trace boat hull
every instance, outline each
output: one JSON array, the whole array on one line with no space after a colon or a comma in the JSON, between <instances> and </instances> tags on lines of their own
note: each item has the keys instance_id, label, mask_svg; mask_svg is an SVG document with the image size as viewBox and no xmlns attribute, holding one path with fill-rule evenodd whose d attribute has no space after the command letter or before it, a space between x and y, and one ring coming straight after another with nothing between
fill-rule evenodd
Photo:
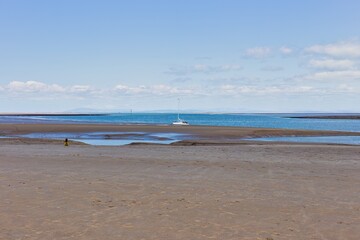
<instances>
[{"instance_id":1,"label":"boat hull","mask_svg":"<svg viewBox=\"0 0 360 240\"><path fill-rule=\"evenodd\" d=\"M184 126L188 126L190 124L188 122L184 121L175 121L177 122L173 122L172 125Z\"/></svg>"}]
</instances>

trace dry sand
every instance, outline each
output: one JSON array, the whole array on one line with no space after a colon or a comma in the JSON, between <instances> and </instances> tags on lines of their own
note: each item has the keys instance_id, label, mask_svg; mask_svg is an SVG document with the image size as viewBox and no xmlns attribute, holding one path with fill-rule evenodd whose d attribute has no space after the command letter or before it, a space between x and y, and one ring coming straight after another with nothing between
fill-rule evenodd
<instances>
[{"instance_id":1,"label":"dry sand","mask_svg":"<svg viewBox=\"0 0 360 240\"><path fill-rule=\"evenodd\" d=\"M333 145L245 143L235 145L185 146L138 145L115 147L100 147L78 144L65 147L58 141L11 139L0 139L0 239L166 239L264 239L360 239L360 147ZM31 131L27 125L0 125L0 131L10 133ZM193 133L211 137L214 144L218 132L194 127ZM58 131L68 131L72 128L83 131L74 125L63 126L57 125ZM237 134L258 131L276 131L237 128ZM33 125L32 131L37 132L50 127ZM234 132L225 128L217 128L222 134ZM180 128L180 132L190 129ZM223 134L218 139L225 138Z\"/></svg>"}]
</instances>

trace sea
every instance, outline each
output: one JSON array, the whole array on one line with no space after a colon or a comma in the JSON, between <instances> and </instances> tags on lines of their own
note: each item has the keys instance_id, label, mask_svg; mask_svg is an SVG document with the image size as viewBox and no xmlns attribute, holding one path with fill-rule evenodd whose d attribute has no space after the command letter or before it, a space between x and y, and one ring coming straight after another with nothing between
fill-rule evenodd
<instances>
[{"instance_id":1,"label":"sea","mask_svg":"<svg viewBox=\"0 0 360 240\"><path fill-rule=\"evenodd\" d=\"M296 117L317 116L340 115L356 115L356 114L312 113L300 113L244 114L231 113L221 114L200 113L198 114L181 114L180 118L185 120L192 125L215 126L250 127L269 128L292 129L315 130L344 131L353 132L360 132L360 120L356 119L326 119L304 118L293 118ZM0 123L60 123L69 124L73 123L84 124L88 123L97 124L121 124L119 125L132 124L169 125L177 119L177 113L113 113L109 114L77 115L55 115L17 116L0 116ZM340 136L338 137L309 137L263 138L255 140L274 141L316 142L327 143L360 144L360 136Z\"/></svg>"}]
</instances>

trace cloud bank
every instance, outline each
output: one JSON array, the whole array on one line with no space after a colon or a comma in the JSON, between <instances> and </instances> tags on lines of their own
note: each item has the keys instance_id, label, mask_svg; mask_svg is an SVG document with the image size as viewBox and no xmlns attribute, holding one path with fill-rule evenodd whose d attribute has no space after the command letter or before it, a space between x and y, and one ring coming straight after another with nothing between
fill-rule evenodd
<instances>
[{"instance_id":1,"label":"cloud bank","mask_svg":"<svg viewBox=\"0 0 360 240\"><path fill-rule=\"evenodd\" d=\"M168 69L165 73L172 75L180 76L196 74L212 74L228 72L237 71L244 69L239 65L233 64L227 64L215 66L214 65L200 64L197 64L190 66L172 67Z\"/></svg>"},{"instance_id":2,"label":"cloud bank","mask_svg":"<svg viewBox=\"0 0 360 240\"><path fill-rule=\"evenodd\" d=\"M341 60L331 59L312 59L311 61L310 59L309 65L314 68L324 69L335 70L340 70L351 69L355 67L355 62L350 60L345 59Z\"/></svg>"},{"instance_id":3,"label":"cloud bank","mask_svg":"<svg viewBox=\"0 0 360 240\"><path fill-rule=\"evenodd\" d=\"M100 106L122 104L127 104L118 102L121 98L123 103L130 99L135 99L149 105L167 105L166 100L172 98L183 97L204 103L209 100L219 105L226 101L235 103L240 99L248 98L255 102L268 97L275 99L288 99L297 98L305 100L308 96L335 97L333 101L342 103L342 99L349 99L349 95L357 100L360 93L360 44L353 42L342 42L322 45L313 45L296 52L291 48L285 46L281 47L257 47L244 50L249 59L239 52L238 59L231 59L238 64L190 64L186 66L169 67L164 73L161 80L151 79L153 83L148 80L129 82L113 82L111 86L72 84L74 85L64 85L65 81L61 81L62 84L31 80L6 82L0 85L1 99L7 101L18 100L22 104L29 100L52 100L55 104L65 99L70 100L74 99L86 102L94 102Z\"/></svg>"},{"instance_id":4,"label":"cloud bank","mask_svg":"<svg viewBox=\"0 0 360 240\"><path fill-rule=\"evenodd\" d=\"M342 42L338 43L329 44L321 45L314 45L309 47L305 49L305 51L310 53L321 54L335 57L356 58L360 57L360 43L354 42Z\"/></svg>"},{"instance_id":5,"label":"cloud bank","mask_svg":"<svg viewBox=\"0 0 360 240\"><path fill-rule=\"evenodd\" d=\"M270 56L272 51L271 52L271 48L267 47L253 47L255 48L250 48L245 51L245 56L252 58L259 58L257 59L265 58Z\"/></svg>"}]
</instances>

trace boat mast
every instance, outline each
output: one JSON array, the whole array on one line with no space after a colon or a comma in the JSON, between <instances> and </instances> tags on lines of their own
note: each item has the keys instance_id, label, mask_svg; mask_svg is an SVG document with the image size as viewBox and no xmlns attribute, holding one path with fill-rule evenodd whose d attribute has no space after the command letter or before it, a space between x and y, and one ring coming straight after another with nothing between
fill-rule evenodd
<instances>
[{"instance_id":1,"label":"boat mast","mask_svg":"<svg viewBox=\"0 0 360 240\"><path fill-rule=\"evenodd\" d=\"M179 110L180 112L179 108L180 100L178 97L178 121L180 121L179 114Z\"/></svg>"}]
</instances>

